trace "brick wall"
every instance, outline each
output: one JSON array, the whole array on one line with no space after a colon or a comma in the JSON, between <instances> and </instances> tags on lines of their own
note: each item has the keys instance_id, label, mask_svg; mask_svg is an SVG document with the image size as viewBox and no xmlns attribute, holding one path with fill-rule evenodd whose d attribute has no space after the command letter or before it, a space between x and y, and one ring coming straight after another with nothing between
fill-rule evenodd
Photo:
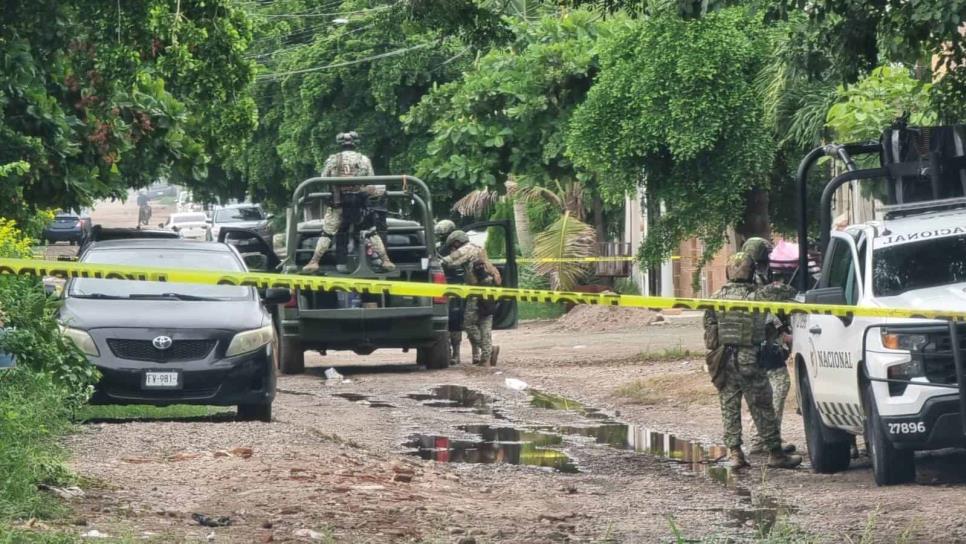
<instances>
[{"instance_id":1,"label":"brick wall","mask_svg":"<svg viewBox=\"0 0 966 544\"><path fill-rule=\"evenodd\" d=\"M692 282L693 274L697 269L705 246L698 239L691 239L683 242L679 245L678 258L674 262L674 292L676 297L694 298L707 297L713 293L726 282L725 270L728 257L736 250L733 243L729 241L723 249L717 253L713 260L704 267L701 273L701 289L696 292L692 289ZM733 235L728 237L733 240Z\"/></svg>"}]
</instances>

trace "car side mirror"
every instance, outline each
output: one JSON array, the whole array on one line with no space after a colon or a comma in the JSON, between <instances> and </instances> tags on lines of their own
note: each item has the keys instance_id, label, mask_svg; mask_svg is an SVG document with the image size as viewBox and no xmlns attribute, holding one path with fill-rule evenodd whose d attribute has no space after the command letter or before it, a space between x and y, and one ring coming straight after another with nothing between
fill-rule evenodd
<instances>
[{"instance_id":1,"label":"car side mirror","mask_svg":"<svg viewBox=\"0 0 966 544\"><path fill-rule=\"evenodd\" d=\"M158 227L163 229L164 228L164 224L163 222L158 224Z\"/></svg>"},{"instance_id":2,"label":"car side mirror","mask_svg":"<svg viewBox=\"0 0 966 544\"><path fill-rule=\"evenodd\" d=\"M268 265L268 260L267 256L259 253L252 254L243 254L243 260L248 268L254 270L266 270Z\"/></svg>"},{"instance_id":3,"label":"car side mirror","mask_svg":"<svg viewBox=\"0 0 966 544\"><path fill-rule=\"evenodd\" d=\"M266 305L271 304L283 304L288 302L291 298L291 290L287 288L267 288L262 296L262 300Z\"/></svg>"},{"instance_id":4,"label":"car side mirror","mask_svg":"<svg viewBox=\"0 0 966 544\"><path fill-rule=\"evenodd\" d=\"M265 216L265 220L270 220L274 218L274 214L270 213Z\"/></svg>"},{"instance_id":5,"label":"car side mirror","mask_svg":"<svg viewBox=\"0 0 966 544\"><path fill-rule=\"evenodd\" d=\"M805 304L811 304L847 305L847 303L843 287L837 286L831 287L819 288L810 290L805 293Z\"/></svg>"}]
</instances>

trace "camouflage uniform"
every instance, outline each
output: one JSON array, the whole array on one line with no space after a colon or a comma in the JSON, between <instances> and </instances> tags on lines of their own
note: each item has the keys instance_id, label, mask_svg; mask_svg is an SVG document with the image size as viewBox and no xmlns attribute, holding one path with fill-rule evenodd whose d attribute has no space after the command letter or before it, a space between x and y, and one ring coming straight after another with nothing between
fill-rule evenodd
<instances>
[{"instance_id":1,"label":"camouflage uniform","mask_svg":"<svg viewBox=\"0 0 966 544\"><path fill-rule=\"evenodd\" d=\"M724 442L730 449L741 448L741 396L745 395L753 419L769 450L780 449L781 445L780 436L772 402L771 388L764 372L758 364L758 345L764 337L764 316L760 313L736 311L717 313L713 309L705 312L704 323L707 337L716 344L727 346L728 352L724 362L725 382L719 393L724 431ZM757 287L753 283L729 281L711 298L730 300L746 300L752 297Z\"/></svg>"},{"instance_id":2,"label":"camouflage uniform","mask_svg":"<svg viewBox=\"0 0 966 544\"><path fill-rule=\"evenodd\" d=\"M342 224L343 211L341 205L341 197L342 193L359 192L364 192L372 196L380 196L383 190L373 185L346 185L336 187L333 191L333 205L327 206L323 218L322 234L319 238L312 259L306 269L317 269L318 262L331 245ZM352 150L345 150L329 156L323 166L322 177L354 177L373 176L374 172L370 159L363 154ZM377 234L373 234L369 238L374 253L388 268L392 267L382 238Z\"/></svg>"},{"instance_id":3,"label":"camouflage uniform","mask_svg":"<svg viewBox=\"0 0 966 544\"><path fill-rule=\"evenodd\" d=\"M790 386L790 378L787 366L766 370L772 392L773 405L780 432L783 416L783 412ZM754 300L769 301L792 301L797 293L795 289L785 284L776 282L759 287L754 296ZM768 328L766 332L766 342L782 342L780 330L783 324L778 318L769 314L768 318L774 326ZM753 443L753 450L760 450L765 449L760 434L756 434Z\"/></svg>"},{"instance_id":4,"label":"camouflage uniform","mask_svg":"<svg viewBox=\"0 0 966 544\"><path fill-rule=\"evenodd\" d=\"M472 350L472 360L474 364L486 364L491 362L492 350L492 315L480 315L480 303L478 299L471 298L466 300L463 321L463 327L469 339ZM481 284L474 271L475 266L479 263L483 264L491 276L493 285L498 285L502 283L499 271L489 262L484 248L472 243L467 243L452 251L442 259L443 266L452 267L463 266L465 281L471 285Z\"/></svg>"},{"instance_id":5,"label":"camouflage uniform","mask_svg":"<svg viewBox=\"0 0 966 544\"><path fill-rule=\"evenodd\" d=\"M454 366L459 365L461 361L460 354L463 335L463 322L465 301L461 298L451 297L448 306L449 317L448 321L449 341L449 365ZM441 220L435 225L434 232L438 239L437 250L438 255L442 257L449 253L445 243L447 237L457 228L451 220ZM458 284L463 283L463 272L453 268L447 268L445 272L447 284Z\"/></svg>"}]
</instances>

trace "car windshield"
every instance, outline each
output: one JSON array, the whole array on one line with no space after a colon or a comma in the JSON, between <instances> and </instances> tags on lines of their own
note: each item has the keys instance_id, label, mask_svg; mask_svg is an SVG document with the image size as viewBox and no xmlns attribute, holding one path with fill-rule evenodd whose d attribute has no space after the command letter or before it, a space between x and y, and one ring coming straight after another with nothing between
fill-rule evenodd
<instances>
[{"instance_id":1,"label":"car windshield","mask_svg":"<svg viewBox=\"0 0 966 544\"><path fill-rule=\"evenodd\" d=\"M174 224L180 223L199 222L205 222L206 218L202 212L197 214L189 214L174 216L171 217L171 222Z\"/></svg>"},{"instance_id":2,"label":"car windshield","mask_svg":"<svg viewBox=\"0 0 966 544\"><path fill-rule=\"evenodd\" d=\"M908 291L952 284L966 281L966 236L934 239L882 248L873 252L873 290L876 296L886 297L898 295Z\"/></svg>"},{"instance_id":3,"label":"car windshield","mask_svg":"<svg viewBox=\"0 0 966 544\"><path fill-rule=\"evenodd\" d=\"M256 207L239 207L237 208L228 208L217 210L214 217L214 222L219 223L228 223L250 221L258 221L264 218L260 209Z\"/></svg>"},{"instance_id":4,"label":"car windshield","mask_svg":"<svg viewBox=\"0 0 966 544\"><path fill-rule=\"evenodd\" d=\"M73 280L69 292L70 296L85 298L125 299L130 298L157 298L163 300L242 300L252 297L251 287L202 285L196 284L79 278ZM86 253L82 260L84 263L158 267L200 270L219 270L237 272L245 271L232 253L190 249L134 248L96 248Z\"/></svg>"}]
</instances>

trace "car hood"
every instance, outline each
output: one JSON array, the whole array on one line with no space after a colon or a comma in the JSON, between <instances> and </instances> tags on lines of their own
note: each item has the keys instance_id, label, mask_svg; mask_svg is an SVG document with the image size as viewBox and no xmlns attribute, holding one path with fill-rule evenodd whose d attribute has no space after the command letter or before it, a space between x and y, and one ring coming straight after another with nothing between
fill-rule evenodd
<instances>
[{"instance_id":1,"label":"car hood","mask_svg":"<svg viewBox=\"0 0 966 544\"><path fill-rule=\"evenodd\" d=\"M908 291L899 295L887 297L880 297L875 300L880 306L924 310L957 311L966 311L966 283L956 283L947 285Z\"/></svg>"},{"instance_id":2,"label":"car hood","mask_svg":"<svg viewBox=\"0 0 966 544\"><path fill-rule=\"evenodd\" d=\"M58 318L64 325L86 330L100 328L174 328L244 330L257 328L269 322L267 315L260 302L255 300L229 301L108 300L89 299L69 297L64 300Z\"/></svg>"}]
</instances>

